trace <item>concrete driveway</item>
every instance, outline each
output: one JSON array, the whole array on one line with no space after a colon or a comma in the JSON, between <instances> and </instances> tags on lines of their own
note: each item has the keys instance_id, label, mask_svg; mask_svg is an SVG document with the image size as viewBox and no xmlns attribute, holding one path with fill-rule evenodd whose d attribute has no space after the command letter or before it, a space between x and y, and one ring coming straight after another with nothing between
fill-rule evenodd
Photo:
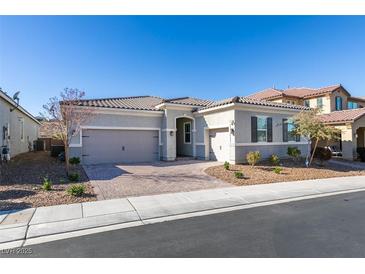
<instances>
[{"instance_id":1,"label":"concrete driveway","mask_svg":"<svg viewBox=\"0 0 365 274\"><path fill-rule=\"evenodd\" d=\"M222 163L192 160L184 160L173 162L161 162L142 164L124 165L126 164L91 165L83 166L93 186L98 199L101 200L119 198L130 196L139 196L165 193L190 191L223 187L232 187L232 185L210 176L205 173L204 169Z\"/></svg>"}]
</instances>

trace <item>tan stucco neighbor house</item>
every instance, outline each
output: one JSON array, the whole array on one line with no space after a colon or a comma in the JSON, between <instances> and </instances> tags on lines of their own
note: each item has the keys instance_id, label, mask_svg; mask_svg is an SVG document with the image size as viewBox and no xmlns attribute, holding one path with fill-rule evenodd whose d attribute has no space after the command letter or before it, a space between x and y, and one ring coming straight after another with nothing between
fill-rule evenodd
<instances>
[{"instance_id":1,"label":"tan stucco neighbor house","mask_svg":"<svg viewBox=\"0 0 365 274\"><path fill-rule=\"evenodd\" d=\"M273 154L285 157L289 146L295 146L305 152L307 148L307 141L300 137L289 134L292 129L291 117L301 111L310 109L308 107L284 103L264 101L243 97L234 97L218 101L207 100L187 97L168 99L151 96L130 97L83 100L79 102L79 108L93 108L94 112L91 119L80 127L80 133L73 137L70 147L70 156L79 156L84 164L149 162L161 160L168 161L173 161L181 157L191 157L204 160L228 161L232 163L241 163L246 161L246 154L250 151L260 151L264 159Z\"/></svg>"},{"instance_id":2,"label":"tan stucco neighbor house","mask_svg":"<svg viewBox=\"0 0 365 274\"><path fill-rule=\"evenodd\" d=\"M346 159L352 160L357 158L357 148L365 148L365 98L352 97L350 93L340 84L319 88L289 88L284 90L272 88L266 89L248 96L250 98L264 101L277 102L283 102L296 105L300 105L315 108L319 108L321 111L320 117L324 123L335 127L341 129L341 141L331 142L327 144L322 143L321 146L329 145L338 147L342 152L342 157Z\"/></svg>"},{"instance_id":3,"label":"tan stucco neighbor house","mask_svg":"<svg viewBox=\"0 0 365 274\"><path fill-rule=\"evenodd\" d=\"M13 157L21 153L28 152L29 148L33 146L33 141L38 140L38 135L40 123L27 111L22 107L17 105L15 101L0 89L0 119L1 141L1 146L7 146L10 150L10 156Z\"/></svg>"}]
</instances>

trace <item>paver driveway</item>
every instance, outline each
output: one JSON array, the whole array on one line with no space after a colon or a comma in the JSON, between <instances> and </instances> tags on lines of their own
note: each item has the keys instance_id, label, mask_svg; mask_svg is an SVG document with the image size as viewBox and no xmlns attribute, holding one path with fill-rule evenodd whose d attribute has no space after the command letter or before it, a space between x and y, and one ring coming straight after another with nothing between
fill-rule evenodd
<instances>
[{"instance_id":1,"label":"paver driveway","mask_svg":"<svg viewBox=\"0 0 365 274\"><path fill-rule=\"evenodd\" d=\"M232 185L217 179L208 175L204 172L206 168L221 163L193 160L185 160L173 162L160 162L144 164L139 164L127 165L123 164L117 165L112 164L104 165L91 165L83 166L93 186L99 200L118 198L129 196L139 196L166 193L190 191L204 189L223 187L232 187Z\"/></svg>"}]
</instances>

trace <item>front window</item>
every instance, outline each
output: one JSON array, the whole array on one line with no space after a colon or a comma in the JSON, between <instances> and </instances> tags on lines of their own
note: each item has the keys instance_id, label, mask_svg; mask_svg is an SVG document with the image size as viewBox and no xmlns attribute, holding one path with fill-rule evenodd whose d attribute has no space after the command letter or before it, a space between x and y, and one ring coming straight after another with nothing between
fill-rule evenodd
<instances>
[{"instance_id":1,"label":"front window","mask_svg":"<svg viewBox=\"0 0 365 274\"><path fill-rule=\"evenodd\" d=\"M296 135L293 133L295 126L293 119L289 118L287 121L287 125L288 137L288 141L296 141Z\"/></svg>"},{"instance_id":2,"label":"front window","mask_svg":"<svg viewBox=\"0 0 365 274\"><path fill-rule=\"evenodd\" d=\"M265 117L257 117L257 141L260 142L267 142L267 118Z\"/></svg>"},{"instance_id":3,"label":"front window","mask_svg":"<svg viewBox=\"0 0 365 274\"><path fill-rule=\"evenodd\" d=\"M322 98L317 98L317 108L322 109L323 107L323 98L321 97Z\"/></svg>"},{"instance_id":4,"label":"front window","mask_svg":"<svg viewBox=\"0 0 365 274\"><path fill-rule=\"evenodd\" d=\"M191 122L186 122L188 123L184 123L184 143L186 144L190 144L191 142Z\"/></svg>"},{"instance_id":5,"label":"front window","mask_svg":"<svg viewBox=\"0 0 365 274\"><path fill-rule=\"evenodd\" d=\"M306 107L310 107L310 101L309 100L305 100L304 103L304 104Z\"/></svg>"},{"instance_id":6,"label":"front window","mask_svg":"<svg viewBox=\"0 0 365 274\"><path fill-rule=\"evenodd\" d=\"M335 98L336 108L337 111L342 110L342 97L338 96Z\"/></svg>"},{"instance_id":7,"label":"front window","mask_svg":"<svg viewBox=\"0 0 365 274\"><path fill-rule=\"evenodd\" d=\"M349 101L348 104L348 109L355 109L359 108L359 107L358 103Z\"/></svg>"}]
</instances>

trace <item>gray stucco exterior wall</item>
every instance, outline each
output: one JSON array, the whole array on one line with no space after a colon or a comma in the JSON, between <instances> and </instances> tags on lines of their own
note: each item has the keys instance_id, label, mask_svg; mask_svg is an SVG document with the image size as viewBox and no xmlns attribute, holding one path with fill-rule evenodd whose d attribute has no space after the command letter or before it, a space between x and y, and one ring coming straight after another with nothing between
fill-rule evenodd
<instances>
[{"instance_id":1,"label":"gray stucco exterior wall","mask_svg":"<svg viewBox=\"0 0 365 274\"><path fill-rule=\"evenodd\" d=\"M39 124L28 116L18 109L16 109L11 112L9 111L15 107L13 106L1 98L0 99L0 140L1 138L0 146L5 145L10 146L10 153L11 157L29 151L29 142L33 147L33 141L38 140L39 128ZM3 127L8 128L10 138L4 139L3 136ZM22 128L22 124L25 126ZM23 139L21 138L23 135Z\"/></svg>"}]
</instances>

